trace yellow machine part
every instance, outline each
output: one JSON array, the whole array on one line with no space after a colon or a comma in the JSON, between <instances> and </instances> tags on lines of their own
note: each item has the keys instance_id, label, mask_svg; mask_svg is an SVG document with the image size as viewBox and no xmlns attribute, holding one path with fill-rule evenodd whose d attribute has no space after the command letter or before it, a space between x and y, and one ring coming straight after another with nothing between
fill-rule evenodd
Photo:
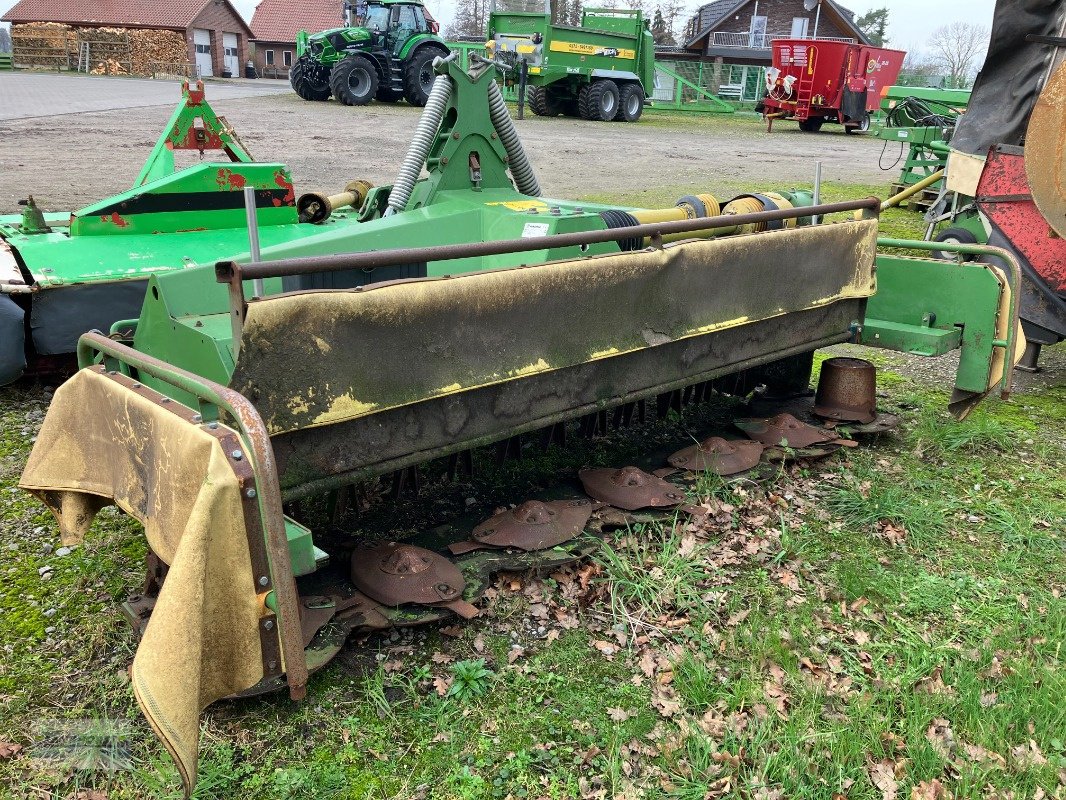
<instances>
[{"instance_id":1,"label":"yellow machine part","mask_svg":"<svg viewBox=\"0 0 1066 800\"><path fill-rule=\"evenodd\" d=\"M751 195L743 195L728 202L723 210L723 214L746 214L772 210L759 196ZM781 195L773 192L768 192L760 195L769 200L780 209L792 209L794 205ZM737 233L755 233L767 230L767 223L754 223L740 226L736 229L728 229ZM794 229L797 225L797 219L788 219L781 222L782 227Z\"/></svg>"}]
</instances>

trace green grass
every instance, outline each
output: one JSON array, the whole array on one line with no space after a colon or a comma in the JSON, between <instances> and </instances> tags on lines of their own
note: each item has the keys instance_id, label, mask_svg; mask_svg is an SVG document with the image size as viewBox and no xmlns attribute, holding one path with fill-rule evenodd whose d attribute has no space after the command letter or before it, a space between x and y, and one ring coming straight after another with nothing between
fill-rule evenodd
<instances>
[{"instance_id":1,"label":"green grass","mask_svg":"<svg viewBox=\"0 0 1066 800\"><path fill-rule=\"evenodd\" d=\"M947 391L913 378L898 355L862 351L879 365L883 407L902 415L900 430L830 460L783 468L760 483L703 479L693 493L720 510L695 540L671 524L642 524L615 532L598 556L587 596L565 601L555 580L542 580L544 595L577 623L553 640L530 633L530 600L520 593L500 595L489 618L462 625L457 639L431 628L405 652L379 637L353 644L311 681L306 702L296 704L281 695L211 706L202 720L199 798L573 798L581 796L667 798L881 798L868 769L883 758L896 764L900 798L923 781L940 780L951 798L1061 796L1066 766L1066 680L1061 643L1066 640L1063 442L1066 391L1058 384L987 402L964 424L947 417ZM40 391L0 389L0 486L4 539L0 544L0 740L26 745L23 755L0 762L0 797L68 797L81 788L98 788L111 800L180 797L175 769L140 717L123 674L136 647L116 605L140 584L145 549L138 527L117 513L102 514L85 544L62 558L44 550L59 545L50 515L14 486L47 402ZM67 772L36 761L31 731L35 722L71 718L115 718L133 725L132 768L111 774ZM477 487L490 503L505 502L508 491L535 491L572 470L572 461L552 452L486 475ZM607 464L666 441L666 428L654 428L643 439L579 444L583 463ZM672 202L684 189L669 186L627 199L646 206ZM872 187L828 187L827 200L869 194ZM917 216L892 211L902 228L919 235ZM672 434L685 442L687 415ZM52 565L53 579L42 582L38 568ZM1017 754L1032 741L1038 759ZM468 688L448 693L458 678Z\"/></svg>"}]
</instances>

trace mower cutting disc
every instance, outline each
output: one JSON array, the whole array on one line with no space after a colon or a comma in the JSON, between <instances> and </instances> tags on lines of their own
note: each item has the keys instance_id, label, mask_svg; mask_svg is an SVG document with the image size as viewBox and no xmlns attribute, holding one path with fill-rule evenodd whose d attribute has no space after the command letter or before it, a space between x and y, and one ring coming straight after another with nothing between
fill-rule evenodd
<instances>
[{"instance_id":1,"label":"mower cutting disc","mask_svg":"<svg viewBox=\"0 0 1066 800\"><path fill-rule=\"evenodd\" d=\"M398 606L412 603L446 606L467 619L478 615L477 609L462 599L465 581L459 568L445 558L427 549L396 543L388 543L372 549L353 551L351 574L353 585L379 603L390 606Z\"/></svg>"},{"instance_id":2,"label":"mower cutting disc","mask_svg":"<svg viewBox=\"0 0 1066 800\"><path fill-rule=\"evenodd\" d=\"M755 441L727 440L720 437L710 437L704 441L678 451L671 455L667 461L676 468L694 471L710 470L720 475L732 475L750 469L759 463L764 445Z\"/></svg>"},{"instance_id":3,"label":"mower cutting disc","mask_svg":"<svg viewBox=\"0 0 1066 800\"><path fill-rule=\"evenodd\" d=\"M833 432L804 423L787 413L782 413L767 419L748 418L736 420L735 425L754 440L768 446L783 446L794 449L810 447L811 445L840 440L840 436Z\"/></svg>"},{"instance_id":4,"label":"mower cutting disc","mask_svg":"<svg viewBox=\"0 0 1066 800\"><path fill-rule=\"evenodd\" d=\"M506 510L481 523L473 530L470 542L460 542L448 547L455 554L483 547L500 548L513 548L525 551L531 551L551 548L576 537L583 530L591 515L594 506L587 499L548 501L528 501L513 509Z\"/></svg>"},{"instance_id":5,"label":"mower cutting disc","mask_svg":"<svg viewBox=\"0 0 1066 800\"><path fill-rule=\"evenodd\" d=\"M613 506L630 511L644 508L677 506L684 499L679 489L671 483L632 466L619 469L608 468L588 469L578 472L586 492L595 499L608 503Z\"/></svg>"}]
</instances>

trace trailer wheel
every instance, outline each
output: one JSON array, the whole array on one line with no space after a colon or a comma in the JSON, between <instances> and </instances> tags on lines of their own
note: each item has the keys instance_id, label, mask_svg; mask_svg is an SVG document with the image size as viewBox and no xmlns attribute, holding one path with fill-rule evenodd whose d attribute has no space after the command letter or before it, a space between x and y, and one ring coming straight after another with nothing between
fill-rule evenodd
<instances>
[{"instance_id":1,"label":"trailer wheel","mask_svg":"<svg viewBox=\"0 0 1066 800\"><path fill-rule=\"evenodd\" d=\"M440 46L424 45L417 50L408 62L404 72L404 94L409 104L420 107L424 106L428 100L431 89L436 76L433 69L433 62L438 57L444 57L448 55L448 51Z\"/></svg>"},{"instance_id":2,"label":"trailer wheel","mask_svg":"<svg viewBox=\"0 0 1066 800\"><path fill-rule=\"evenodd\" d=\"M529 107L536 115L546 117L553 117L557 116L562 112L562 108L551 99L548 92L548 87L529 86L527 90L527 99Z\"/></svg>"},{"instance_id":3,"label":"trailer wheel","mask_svg":"<svg viewBox=\"0 0 1066 800\"><path fill-rule=\"evenodd\" d=\"M871 119L869 113L865 113L858 121L857 125L846 125L845 128L846 133L850 134L859 133L864 133L869 131L871 123Z\"/></svg>"},{"instance_id":4,"label":"trailer wheel","mask_svg":"<svg viewBox=\"0 0 1066 800\"><path fill-rule=\"evenodd\" d=\"M346 105L355 106L367 105L374 98L378 88L378 73L372 62L362 55L354 54L348 56L334 66L330 76L330 85L335 98Z\"/></svg>"},{"instance_id":5,"label":"trailer wheel","mask_svg":"<svg viewBox=\"0 0 1066 800\"><path fill-rule=\"evenodd\" d=\"M628 83L623 85L620 92L619 107L614 119L617 121L634 122L638 121L642 114L644 106L644 90L638 83Z\"/></svg>"},{"instance_id":6,"label":"trailer wheel","mask_svg":"<svg viewBox=\"0 0 1066 800\"><path fill-rule=\"evenodd\" d=\"M579 113L582 118L591 121L609 121L613 120L618 110L619 102L619 90L614 81L606 79L596 81L583 87L579 95Z\"/></svg>"},{"instance_id":7,"label":"trailer wheel","mask_svg":"<svg viewBox=\"0 0 1066 800\"><path fill-rule=\"evenodd\" d=\"M971 231L960 227L949 227L940 232L933 241L951 244L977 244L977 238ZM930 252L933 258L952 261L961 255L952 252L938 250ZM973 261L974 256L966 254L961 254L962 261Z\"/></svg>"},{"instance_id":8,"label":"trailer wheel","mask_svg":"<svg viewBox=\"0 0 1066 800\"><path fill-rule=\"evenodd\" d=\"M813 116L804 120L800 120L798 124L801 131L808 132L818 132L822 127L825 121L825 118L820 116Z\"/></svg>"},{"instance_id":9,"label":"trailer wheel","mask_svg":"<svg viewBox=\"0 0 1066 800\"><path fill-rule=\"evenodd\" d=\"M321 75L325 68L315 62L311 61L307 56L301 56L290 70L290 82L296 94L301 98L308 101L324 101L329 99L331 92L328 75Z\"/></svg>"}]
</instances>

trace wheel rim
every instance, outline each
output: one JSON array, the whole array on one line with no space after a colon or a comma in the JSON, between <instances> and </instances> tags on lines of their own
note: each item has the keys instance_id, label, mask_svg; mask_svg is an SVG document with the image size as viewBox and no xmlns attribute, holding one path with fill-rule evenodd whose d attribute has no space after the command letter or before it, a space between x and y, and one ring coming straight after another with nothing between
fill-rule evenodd
<instances>
[{"instance_id":1,"label":"wheel rim","mask_svg":"<svg viewBox=\"0 0 1066 800\"><path fill-rule=\"evenodd\" d=\"M602 96L601 105L604 117L611 118L616 110L616 101L614 95L608 91L605 91Z\"/></svg>"},{"instance_id":2,"label":"wheel rim","mask_svg":"<svg viewBox=\"0 0 1066 800\"><path fill-rule=\"evenodd\" d=\"M434 76L432 67L433 59L431 58L424 63L419 72L419 80L420 86L423 92L428 94L432 87Z\"/></svg>"},{"instance_id":3,"label":"wheel rim","mask_svg":"<svg viewBox=\"0 0 1066 800\"><path fill-rule=\"evenodd\" d=\"M639 98L634 94L629 97L627 104L627 114L630 116L635 116L639 110Z\"/></svg>"},{"instance_id":4,"label":"wheel rim","mask_svg":"<svg viewBox=\"0 0 1066 800\"><path fill-rule=\"evenodd\" d=\"M368 93L371 83L369 74L364 68L356 68L349 73L348 80L348 89L355 95L360 97Z\"/></svg>"}]
</instances>

